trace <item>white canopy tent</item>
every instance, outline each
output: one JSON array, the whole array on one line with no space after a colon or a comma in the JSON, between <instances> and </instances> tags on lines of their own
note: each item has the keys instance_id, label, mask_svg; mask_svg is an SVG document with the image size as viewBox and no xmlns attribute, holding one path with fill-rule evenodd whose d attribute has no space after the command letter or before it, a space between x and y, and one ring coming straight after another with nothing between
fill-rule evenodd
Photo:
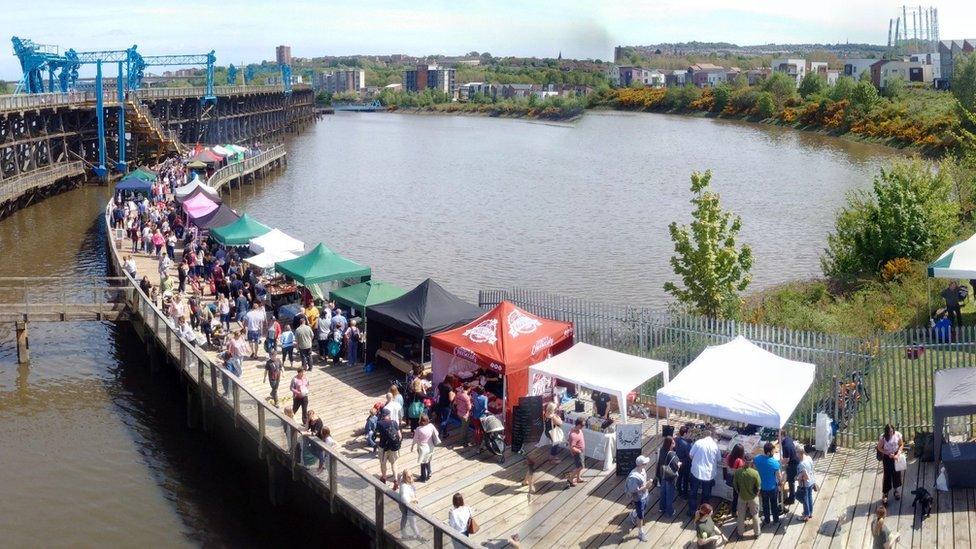
<instances>
[{"instance_id":1,"label":"white canopy tent","mask_svg":"<svg viewBox=\"0 0 976 549\"><path fill-rule=\"evenodd\" d=\"M257 253L272 251L279 251L292 252L295 254L300 254L304 253L305 243L290 236L275 228L268 232L249 241L249 246L251 250Z\"/></svg>"},{"instance_id":2,"label":"white canopy tent","mask_svg":"<svg viewBox=\"0 0 976 549\"><path fill-rule=\"evenodd\" d=\"M657 404L661 406L764 427L782 429L814 381L816 365L785 359L760 348L744 337L740 336L727 343L708 347L671 382L657 391Z\"/></svg>"},{"instance_id":3,"label":"white canopy tent","mask_svg":"<svg viewBox=\"0 0 976 549\"><path fill-rule=\"evenodd\" d=\"M951 247L928 266L928 276L934 278L976 279L976 234L968 239Z\"/></svg>"},{"instance_id":4,"label":"white canopy tent","mask_svg":"<svg viewBox=\"0 0 976 549\"><path fill-rule=\"evenodd\" d=\"M196 174L192 181L184 185L174 189L175 198L179 199L183 198L191 194L198 187L212 199L219 200L220 196L218 191L212 187L202 182Z\"/></svg>"},{"instance_id":5,"label":"white canopy tent","mask_svg":"<svg viewBox=\"0 0 976 549\"><path fill-rule=\"evenodd\" d=\"M274 267L275 263L292 259L298 256L290 251L282 250L268 250L243 260L262 269L269 269Z\"/></svg>"},{"instance_id":6,"label":"white canopy tent","mask_svg":"<svg viewBox=\"0 0 976 549\"><path fill-rule=\"evenodd\" d=\"M578 343L567 350L530 367L530 380L539 375L557 378L616 396L626 421L626 405L628 393L654 377L661 375L666 385L669 380L669 363L622 353L583 343Z\"/></svg>"},{"instance_id":7,"label":"white canopy tent","mask_svg":"<svg viewBox=\"0 0 976 549\"><path fill-rule=\"evenodd\" d=\"M214 152L220 155L225 157L230 156L236 154L236 151L230 150L220 145L215 145L209 148Z\"/></svg>"}]
</instances>

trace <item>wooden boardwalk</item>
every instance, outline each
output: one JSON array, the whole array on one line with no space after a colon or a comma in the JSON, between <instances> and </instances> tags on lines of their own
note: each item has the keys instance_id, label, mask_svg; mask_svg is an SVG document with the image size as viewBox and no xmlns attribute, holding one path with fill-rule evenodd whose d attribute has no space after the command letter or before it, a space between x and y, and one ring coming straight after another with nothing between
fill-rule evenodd
<instances>
[{"instance_id":1,"label":"wooden boardwalk","mask_svg":"<svg viewBox=\"0 0 976 549\"><path fill-rule=\"evenodd\" d=\"M622 528L629 511L621 477L600 471L600 463L587 459L586 483L569 489L564 478L572 465L564 450L559 463L544 465L536 475L536 494L530 499L522 482L527 467L524 458L512 455L502 466L493 456L459 444L460 433L457 429L434 455L432 480L417 486L422 507L435 517L446 519L454 492L461 492L474 511L482 530L470 540L476 545L502 548L513 534L519 534L524 547L569 547L636 546L657 547L693 546L694 531L685 514L687 507L683 499L676 500L677 519L665 521L657 510L659 491L651 492L652 511L645 528L649 542L638 543L635 530L627 531ZM729 546L759 549L805 547L870 547L870 521L879 502L881 480L880 465L869 446L854 449L844 448L832 454L814 456L820 487L815 500L815 520L805 523L797 521L800 509L798 502L778 525L767 526L758 540L732 538ZM935 466L912 459L909 464L902 501L891 501L889 526L901 533L900 547L972 547L976 541L976 490L957 490L950 493L935 493ZM383 397L398 372L381 368L367 375L360 367L323 365L317 358L310 379L310 408L320 415L340 447L340 452L365 471L379 476L379 461L366 449L361 433L369 408ZM259 359L244 362L242 380L255 395L268 395L269 389L262 379L265 355L262 349ZM927 487L937 498L930 517L920 523L914 516L909 492L917 486ZM646 436L645 453L654 458L660 439L655 419L644 421ZM409 451L410 439L407 431L397 467L418 471L416 454ZM144 254L135 254L140 279L144 273L157 282L156 260ZM289 384L297 370L287 365L279 391L280 405L290 406ZM387 531L399 532L399 514L386 511ZM125 256L132 245L127 240L120 249ZM728 536L734 527L730 521L722 528ZM532 450L541 457L548 451L544 448ZM371 498L363 500L364 506L373 506Z\"/></svg>"}]
</instances>

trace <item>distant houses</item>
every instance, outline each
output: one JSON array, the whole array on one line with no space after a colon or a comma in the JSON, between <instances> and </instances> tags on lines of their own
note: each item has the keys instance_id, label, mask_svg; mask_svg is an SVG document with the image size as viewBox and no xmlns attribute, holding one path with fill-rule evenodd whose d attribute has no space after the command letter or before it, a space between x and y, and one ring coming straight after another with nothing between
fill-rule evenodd
<instances>
[{"instance_id":1,"label":"distant houses","mask_svg":"<svg viewBox=\"0 0 976 549\"><path fill-rule=\"evenodd\" d=\"M938 57L937 64L940 66L939 87L949 88L953 77L953 69L960 56L964 54L970 54L976 51L976 39L963 39L959 40L941 40L938 47Z\"/></svg>"}]
</instances>

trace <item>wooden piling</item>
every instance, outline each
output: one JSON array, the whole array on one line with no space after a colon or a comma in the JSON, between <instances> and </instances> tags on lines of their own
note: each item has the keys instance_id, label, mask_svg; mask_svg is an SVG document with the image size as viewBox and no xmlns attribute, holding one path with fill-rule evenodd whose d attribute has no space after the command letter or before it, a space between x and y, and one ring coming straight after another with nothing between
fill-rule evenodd
<instances>
[{"instance_id":1,"label":"wooden piling","mask_svg":"<svg viewBox=\"0 0 976 549\"><path fill-rule=\"evenodd\" d=\"M29 341L26 321L16 321L15 325L17 348L18 363L24 364L29 363L30 359L29 348Z\"/></svg>"}]
</instances>

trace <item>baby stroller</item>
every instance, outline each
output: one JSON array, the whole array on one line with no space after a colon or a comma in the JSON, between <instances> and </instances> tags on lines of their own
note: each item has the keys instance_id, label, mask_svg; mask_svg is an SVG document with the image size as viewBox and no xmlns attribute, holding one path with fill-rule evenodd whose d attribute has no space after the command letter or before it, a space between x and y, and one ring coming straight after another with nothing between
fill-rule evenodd
<instances>
[{"instance_id":1,"label":"baby stroller","mask_svg":"<svg viewBox=\"0 0 976 549\"><path fill-rule=\"evenodd\" d=\"M479 454L482 449L486 448L493 454L500 457L500 462L504 462L505 443L504 432L504 423L492 414L486 414L480 418L484 433L482 445L479 449Z\"/></svg>"}]
</instances>

